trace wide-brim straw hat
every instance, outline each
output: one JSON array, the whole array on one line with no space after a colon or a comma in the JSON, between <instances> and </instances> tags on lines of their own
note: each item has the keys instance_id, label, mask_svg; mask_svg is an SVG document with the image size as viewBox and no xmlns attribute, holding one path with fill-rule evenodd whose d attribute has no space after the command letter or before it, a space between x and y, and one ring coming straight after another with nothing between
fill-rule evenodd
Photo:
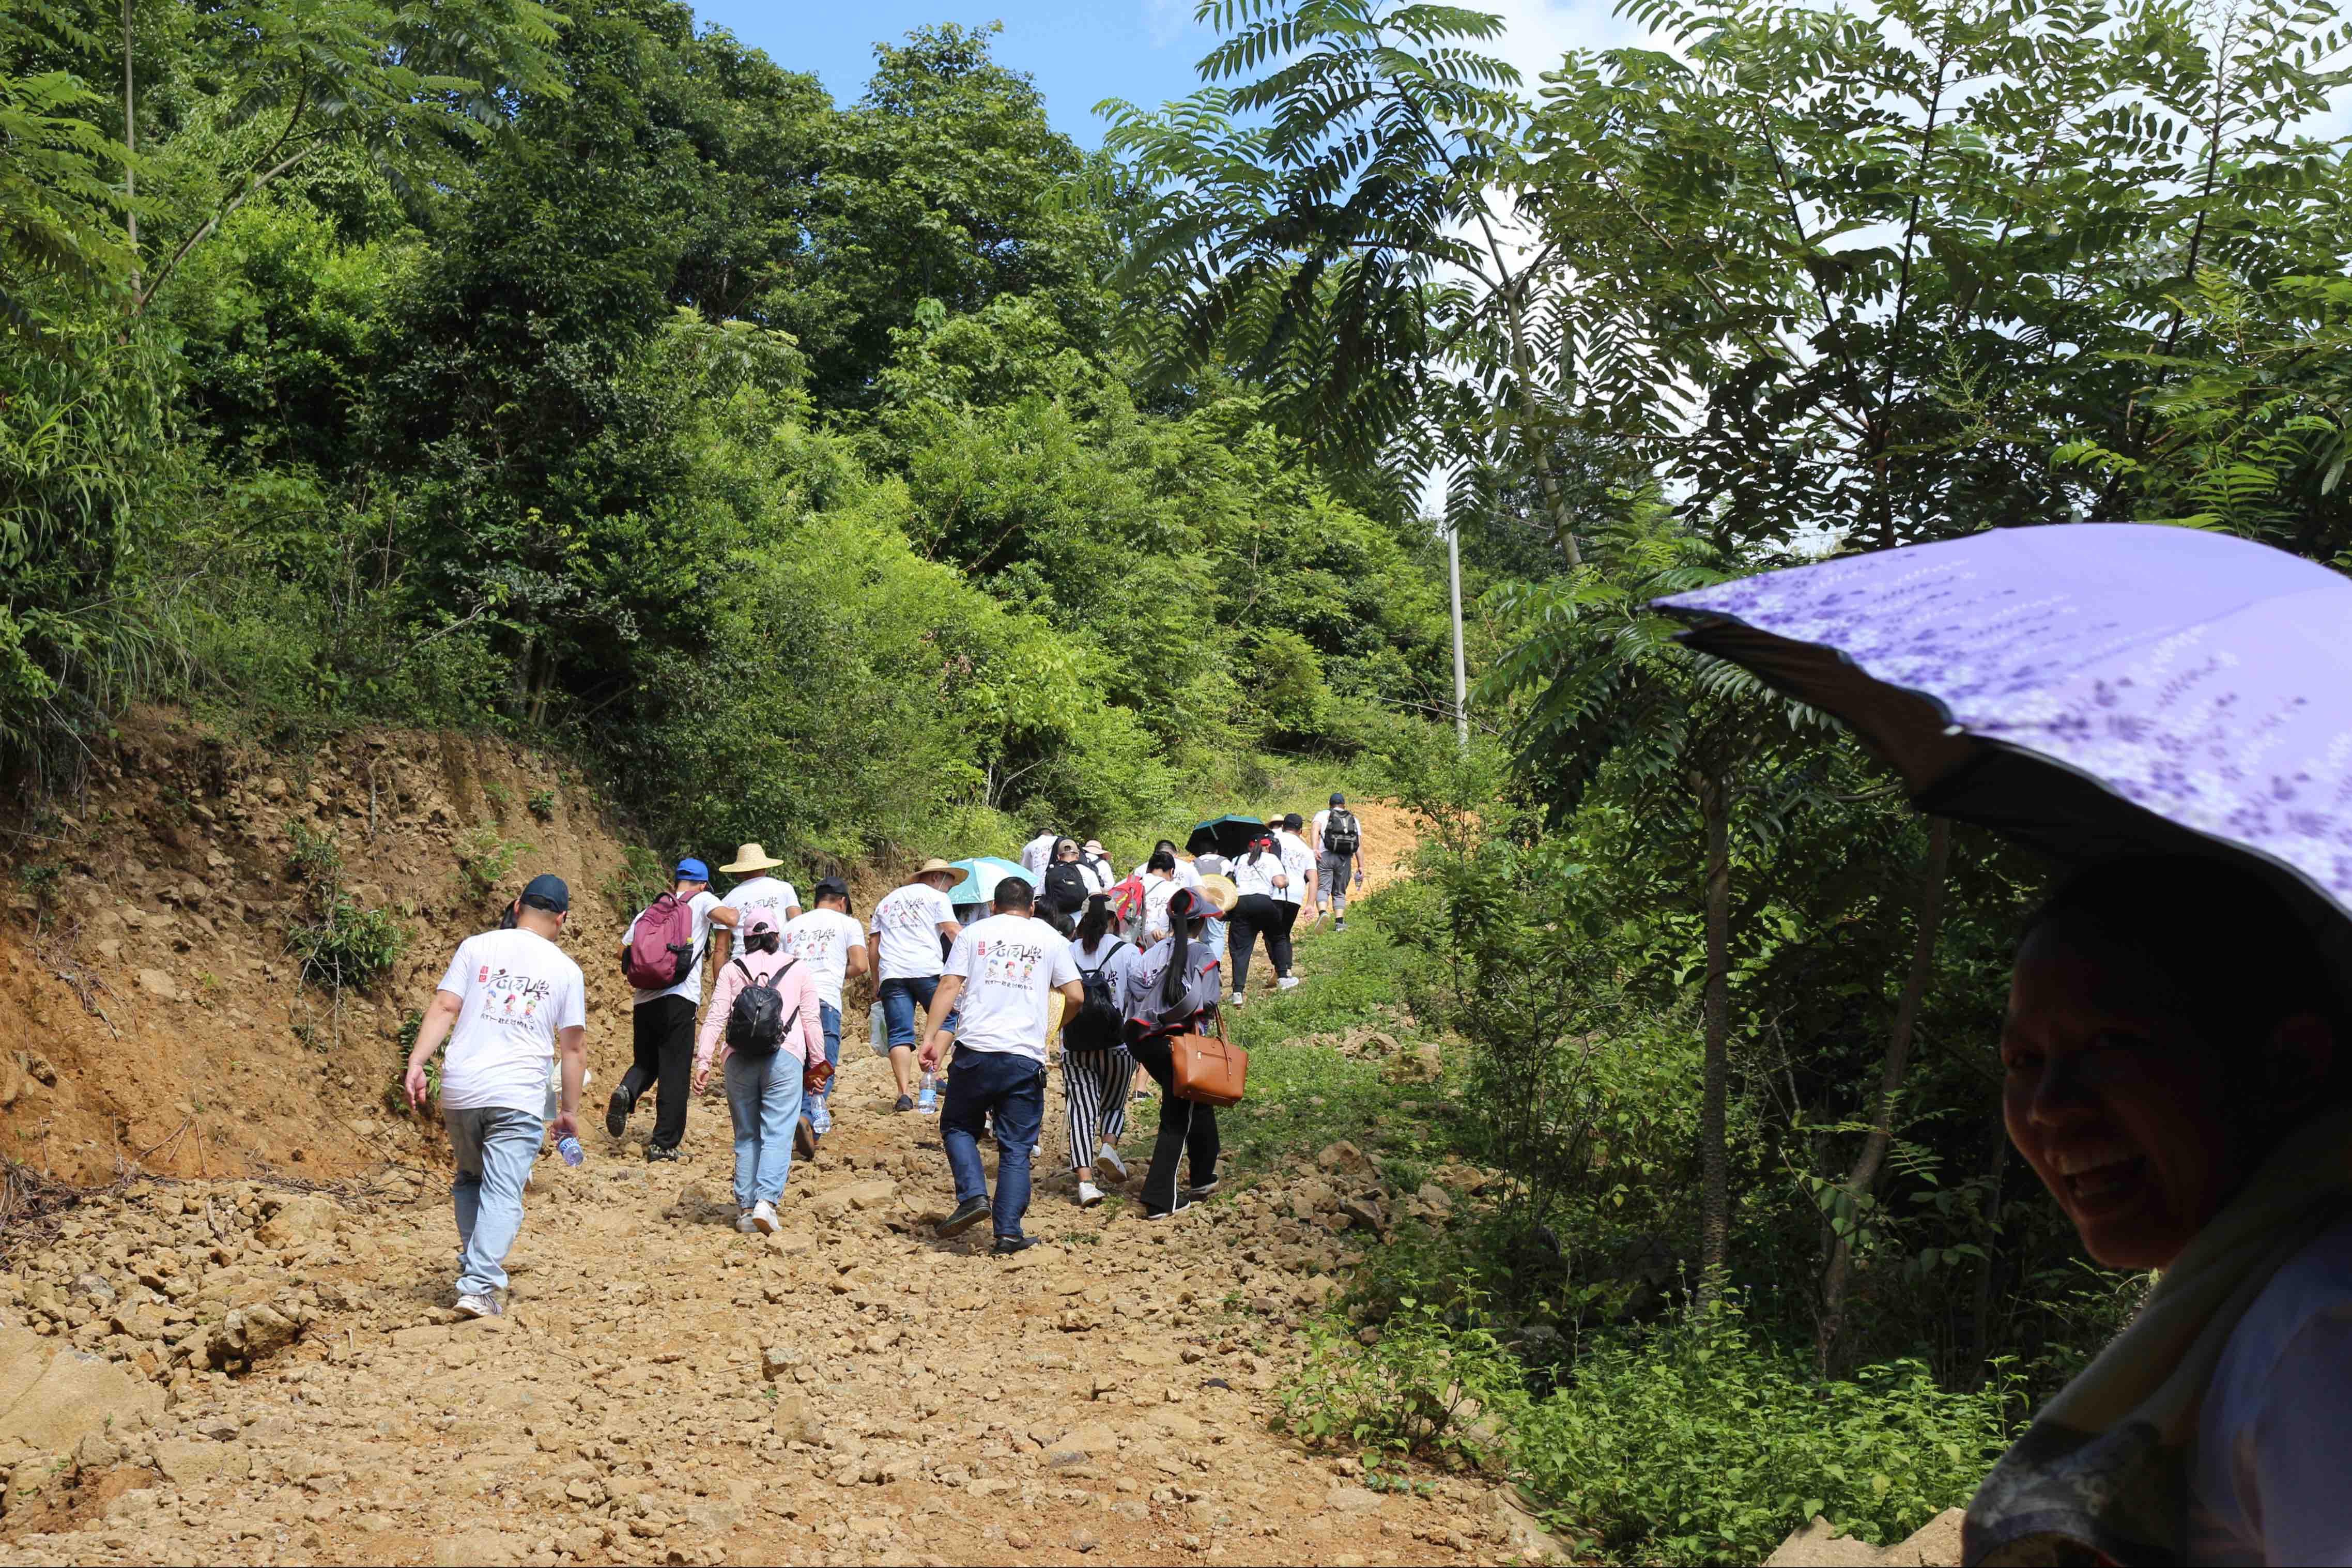
<instances>
[{"instance_id":1,"label":"wide-brim straw hat","mask_svg":"<svg viewBox=\"0 0 2352 1568\"><path fill-rule=\"evenodd\" d=\"M1231 879L1219 874L1210 874L1200 877L1198 891L1213 904L1219 914L1229 914L1238 901L1238 887Z\"/></svg>"},{"instance_id":2,"label":"wide-brim straw hat","mask_svg":"<svg viewBox=\"0 0 2352 1568\"><path fill-rule=\"evenodd\" d=\"M945 860L935 857L927 860L914 874L917 879L934 875L946 875L960 880L965 876L964 871Z\"/></svg>"},{"instance_id":3,"label":"wide-brim straw hat","mask_svg":"<svg viewBox=\"0 0 2352 1568\"><path fill-rule=\"evenodd\" d=\"M740 845L736 860L720 868L721 871L731 876L744 875L775 868L783 864L780 859L768 856L762 845L755 841Z\"/></svg>"}]
</instances>

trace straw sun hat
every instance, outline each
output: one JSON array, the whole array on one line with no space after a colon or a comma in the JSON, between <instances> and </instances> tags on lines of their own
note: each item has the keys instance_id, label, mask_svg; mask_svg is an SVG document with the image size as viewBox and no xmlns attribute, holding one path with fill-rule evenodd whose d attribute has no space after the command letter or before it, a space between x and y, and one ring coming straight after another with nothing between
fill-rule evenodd
<instances>
[{"instance_id":1,"label":"straw sun hat","mask_svg":"<svg viewBox=\"0 0 2352 1568\"><path fill-rule=\"evenodd\" d=\"M768 855L761 843L751 842L740 845L736 860L721 867L720 871L731 876L746 875L781 866L783 862Z\"/></svg>"}]
</instances>

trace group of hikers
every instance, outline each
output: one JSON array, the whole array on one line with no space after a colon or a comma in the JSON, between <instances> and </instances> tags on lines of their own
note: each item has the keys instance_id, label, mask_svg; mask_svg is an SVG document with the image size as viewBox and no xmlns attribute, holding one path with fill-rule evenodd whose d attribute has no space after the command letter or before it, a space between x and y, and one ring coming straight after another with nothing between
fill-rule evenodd
<instances>
[{"instance_id":1,"label":"group of hikers","mask_svg":"<svg viewBox=\"0 0 2352 1568\"><path fill-rule=\"evenodd\" d=\"M1349 891L1364 885L1363 830L1341 793L1310 821L1295 813L1237 822L1247 837L1230 857L1208 842L1191 858L1163 838L1134 871L1119 877L1100 844L1043 828L985 889L971 864L929 859L859 922L844 879L817 880L809 908L761 845L749 842L719 871L735 880L720 897L703 859L678 858L668 888L627 924L617 956L633 991L633 1061L606 1103L605 1131L617 1140L647 1094L655 1100L647 1161L678 1160L690 1103L719 1074L732 1122L738 1230L772 1233L793 1159L812 1159L828 1131L847 984L872 976L871 1039L892 1068L896 1113L937 1111L956 1199L938 1235L954 1237L988 1218L1000 1256L1035 1245L1021 1227L1042 1142L1048 1066L1060 1047L1070 1165L1081 1207L1104 1201L1097 1177L1128 1178L1118 1146L1140 1075L1165 1097L1158 1137L1141 1191L1145 1220L1165 1220L1217 1188L1220 1147L1214 1107L1176 1094L1178 1041L1217 1030L1220 1007L1242 1005L1252 953L1262 939L1278 991L1294 988L1292 932L1328 913L1343 930ZM541 874L509 905L503 925L460 942L425 1014L405 1069L406 1094L421 1109L433 1095L428 1065L446 1042L437 1095L457 1163L452 1193L459 1239L457 1310L470 1316L498 1316L527 1179L549 1140L575 1163L586 1056L584 977L557 943L570 913L563 879ZM992 1200L979 1146L985 1134L999 1152Z\"/></svg>"}]
</instances>

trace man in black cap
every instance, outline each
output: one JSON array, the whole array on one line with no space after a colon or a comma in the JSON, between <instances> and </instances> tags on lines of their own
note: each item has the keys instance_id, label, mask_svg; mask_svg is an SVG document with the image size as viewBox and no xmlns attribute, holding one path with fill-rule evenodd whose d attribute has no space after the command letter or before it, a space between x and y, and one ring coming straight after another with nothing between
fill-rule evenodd
<instances>
[{"instance_id":1,"label":"man in black cap","mask_svg":"<svg viewBox=\"0 0 2352 1568\"><path fill-rule=\"evenodd\" d=\"M439 1104L457 1167L451 1191L460 1246L456 1306L471 1317L498 1316L502 1310L499 1294L508 1281L501 1264L521 1226L523 1188L551 1127L558 1139L574 1135L585 1068L583 976L556 943L568 915L568 889L561 878L542 874L530 882L514 908L514 925L478 933L459 944L423 1018L404 1079L410 1102L422 1109L428 1096L426 1065L446 1038L449 1047L441 1075ZM558 1112L551 1123L543 1114L551 1058L561 1049L562 1088Z\"/></svg>"},{"instance_id":2,"label":"man in black cap","mask_svg":"<svg viewBox=\"0 0 2352 1568\"><path fill-rule=\"evenodd\" d=\"M1356 816L1347 808L1344 793L1332 792L1328 809L1315 814L1312 825L1312 847L1316 855L1318 902L1329 908L1335 917L1333 930L1344 930L1346 907L1352 876L1353 886L1360 889L1364 879L1361 829Z\"/></svg>"}]
</instances>

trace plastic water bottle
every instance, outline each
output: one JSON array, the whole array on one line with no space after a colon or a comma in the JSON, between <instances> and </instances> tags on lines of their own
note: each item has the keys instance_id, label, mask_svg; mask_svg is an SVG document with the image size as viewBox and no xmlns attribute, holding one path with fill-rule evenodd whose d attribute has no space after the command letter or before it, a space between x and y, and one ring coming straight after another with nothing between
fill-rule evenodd
<instances>
[{"instance_id":1,"label":"plastic water bottle","mask_svg":"<svg viewBox=\"0 0 2352 1568\"><path fill-rule=\"evenodd\" d=\"M584 1162L584 1151L577 1136L567 1135L557 1142L557 1149L568 1166L579 1167Z\"/></svg>"},{"instance_id":2,"label":"plastic water bottle","mask_svg":"<svg viewBox=\"0 0 2352 1568\"><path fill-rule=\"evenodd\" d=\"M927 1115L938 1114L937 1095L937 1074L926 1071L922 1076L917 1103L918 1112Z\"/></svg>"},{"instance_id":3,"label":"plastic water bottle","mask_svg":"<svg viewBox=\"0 0 2352 1568\"><path fill-rule=\"evenodd\" d=\"M887 1028L884 1009L878 999L869 1006L869 1035L871 1050L877 1056L887 1056Z\"/></svg>"}]
</instances>

